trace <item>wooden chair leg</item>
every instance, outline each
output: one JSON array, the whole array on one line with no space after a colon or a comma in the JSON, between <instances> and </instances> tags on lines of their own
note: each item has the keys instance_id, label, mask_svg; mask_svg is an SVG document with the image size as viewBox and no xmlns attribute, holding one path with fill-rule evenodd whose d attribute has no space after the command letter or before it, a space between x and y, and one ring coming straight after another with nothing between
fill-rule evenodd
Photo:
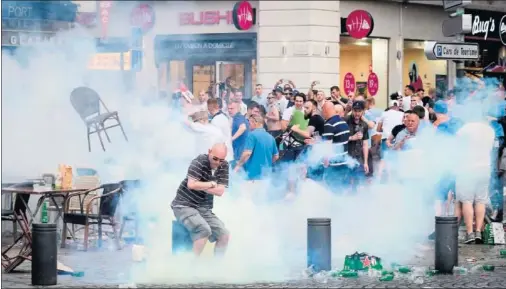
<instances>
[{"instance_id":1,"label":"wooden chair leg","mask_svg":"<svg viewBox=\"0 0 506 289\"><path fill-rule=\"evenodd\" d=\"M98 239L97 244L98 248L101 248L102 246L102 221L100 218L98 221Z\"/></svg>"},{"instance_id":2,"label":"wooden chair leg","mask_svg":"<svg viewBox=\"0 0 506 289\"><path fill-rule=\"evenodd\" d=\"M110 217L112 218L110 220L113 231L113 233L117 249L117 250L121 250L122 249L120 240L117 228L117 224L114 217Z\"/></svg>"},{"instance_id":3,"label":"wooden chair leg","mask_svg":"<svg viewBox=\"0 0 506 289\"><path fill-rule=\"evenodd\" d=\"M17 236L17 221L13 221L13 239L15 240Z\"/></svg>"},{"instance_id":4,"label":"wooden chair leg","mask_svg":"<svg viewBox=\"0 0 506 289\"><path fill-rule=\"evenodd\" d=\"M128 220L124 219L123 220L121 223L119 233L119 238L121 238L124 230L125 224L126 226L126 221Z\"/></svg>"},{"instance_id":5,"label":"wooden chair leg","mask_svg":"<svg viewBox=\"0 0 506 289\"><path fill-rule=\"evenodd\" d=\"M61 241L61 248L65 248L67 236L67 223L63 222L62 234Z\"/></svg>"},{"instance_id":6,"label":"wooden chair leg","mask_svg":"<svg viewBox=\"0 0 506 289\"><path fill-rule=\"evenodd\" d=\"M100 143L103 150L104 152L105 150L105 149L102 138L100 131L101 133L101 129L99 125L97 124L96 123L95 127Z\"/></svg>"},{"instance_id":7,"label":"wooden chair leg","mask_svg":"<svg viewBox=\"0 0 506 289\"><path fill-rule=\"evenodd\" d=\"M87 251L88 247L88 239L89 229L89 225L87 222L84 229L84 251Z\"/></svg>"},{"instance_id":8,"label":"wooden chair leg","mask_svg":"<svg viewBox=\"0 0 506 289\"><path fill-rule=\"evenodd\" d=\"M134 222L134 226L135 230L134 228L135 239L134 239L137 244L139 241L139 223L138 218L139 217L135 216Z\"/></svg>"},{"instance_id":9,"label":"wooden chair leg","mask_svg":"<svg viewBox=\"0 0 506 289\"><path fill-rule=\"evenodd\" d=\"M87 139L89 152L91 152L91 147L90 132L90 128L88 125L87 130Z\"/></svg>"},{"instance_id":10,"label":"wooden chair leg","mask_svg":"<svg viewBox=\"0 0 506 289\"><path fill-rule=\"evenodd\" d=\"M118 116L117 121L122 132L126 141L128 141L128 139L123 127L120 120L119 121L119 117Z\"/></svg>"},{"instance_id":11,"label":"wooden chair leg","mask_svg":"<svg viewBox=\"0 0 506 289\"><path fill-rule=\"evenodd\" d=\"M101 124L102 129L104 132L109 143L111 143L110 137L109 136L105 128L105 126L103 122Z\"/></svg>"}]
</instances>

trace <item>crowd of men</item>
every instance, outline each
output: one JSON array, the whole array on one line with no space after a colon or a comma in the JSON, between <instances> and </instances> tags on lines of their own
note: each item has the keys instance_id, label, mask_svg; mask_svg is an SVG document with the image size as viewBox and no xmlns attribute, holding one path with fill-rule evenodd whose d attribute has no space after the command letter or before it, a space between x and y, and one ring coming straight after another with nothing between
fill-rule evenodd
<instances>
[{"instance_id":1,"label":"crowd of men","mask_svg":"<svg viewBox=\"0 0 506 289\"><path fill-rule=\"evenodd\" d=\"M466 156L469 170L461 174L448 170L440 175L436 190L436 215L450 213L448 204L456 199L455 214L464 219L467 232L465 243L482 243L482 234L487 207L490 203L490 198L501 198L502 205L503 190L501 162L504 137L506 106L504 87L497 85L492 88L475 84L436 95L436 89L430 89L427 95L423 89L416 90L410 85L405 86L403 93L395 93L390 96L388 108L384 110L375 107L375 98L359 94L343 97L338 86L333 86L328 90L315 89L319 82L312 82L308 93L298 91L293 82L280 80L270 89L266 89L260 84L256 85L254 94L245 101L243 91L233 88L222 90L219 97L210 97L207 92L201 90L192 102L182 100L183 108L191 120L186 123L195 132L201 146L196 154L207 155L197 162L193 161L189 172L204 163L208 165L206 175L213 175L217 167L223 173L223 166L227 167L226 179L222 174L218 183L209 182L206 189L228 186L228 169L243 175L249 181L272 179L286 181L286 189L282 197L289 199L296 194L296 181L301 178L310 178L327 186L330 191L339 194L355 194L374 180L385 183L394 177L405 175L409 179L409 169L395 165L402 152L415 148L424 131L429 131L442 142L445 137L458 135L470 143L475 143L482 138L481 154L474 154L476 158ZM185 178L179 191L173 207L200 199L210 208L209 197L190 195L189 181ZM219 151L220 157L216 157L216 153L208 149L218 142L226 145L213 149ZM462 177L471 174L480 176L471 181ZM498 217L499 211L492 208L492 217ZM311 154L320 155L318 161L312 161ZM468 146L466 152L472 151L475 147ZM456 162L448 157L443 162ZM290 166L300 168L291 171ZM212 230L208 230L205 235L210 235ZM471 121L470 115L476 116ZM218 222L211 218L211 223Z\"/></svg>"}]
</instances>

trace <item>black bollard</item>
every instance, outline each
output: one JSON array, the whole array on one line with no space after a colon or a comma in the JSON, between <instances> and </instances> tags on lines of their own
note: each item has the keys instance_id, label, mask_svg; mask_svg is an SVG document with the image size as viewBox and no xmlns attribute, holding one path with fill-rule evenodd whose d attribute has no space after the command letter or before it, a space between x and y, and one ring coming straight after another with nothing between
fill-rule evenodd
<instances>
[{"instance_id":1,"label":"black bollard","mask_svg":"<svg viewBox=\"0 0 506 289\"><path fill-rule=\"evenodd\" d=\"M313 266L313 268L316 272L323 271L331 271L331 218L309 218L307 221L307 267Z\"/></svg>"},{"instance_id":2,"label":"black bollard","mask_svg":"<svg viewBox=\"0 0 506 289\"><path fill-rule=\"evenodd\" d=\"M31 269L32 285L39 286L57 285L57 229L56 224L32 224L32 262Z\"/></svg>"},{"instance_id":3,"label":"black bollard","mask_svg":"<svg viewBox=\"0 0 506 289\"><path fill-rule=\"evenodd\" d=\"M435 217L435 269L439 272L445 274L452 274L454 266L458 266L458 224L457 217L451 216L446 217Z\"/></svg>"}]
</instances>

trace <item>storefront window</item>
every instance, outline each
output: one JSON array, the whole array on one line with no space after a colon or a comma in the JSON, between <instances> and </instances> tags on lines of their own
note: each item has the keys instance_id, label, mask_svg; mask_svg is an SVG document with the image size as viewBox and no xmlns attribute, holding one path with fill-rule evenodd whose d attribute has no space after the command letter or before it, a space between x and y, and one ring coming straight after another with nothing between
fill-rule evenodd
<instances>
[{"instance_id":1,"label":"storefront window","mask_svg":"<svg viewBox=\"0 0 506 289\"><path fill-rule=\"evenodd\" d=\"M428 60L424 52L425 41L405 40L404 45L403 80L404 85L412 85L417 90L421 88L425 89L425 93L427 96L429 88L437 88L442 89L446 86L447 64L446 60Z\"/></svg>"},{"instance_id":2,"label":"storefront window","mask_svg":"<svg viewBox=\"0 0 506 289\"><path fill-rule=\"evenodd\" d=\"M341 36L340 41L340 81L341 93L348 96L353 95L362 94L368 97L373 95L376 99L377 105L381 107L386 105L388 89L388 39L374 38L369 38L357 39L347 36ZM368 82L371 72L375 73L377 77L377 85L376 89L368 89Z\"/></svg>"},{"instance_id":3,"label":"storefront window","mask_svg":"<svg viewBox=\"0 0 506 289\"><path fill-rule=\"evenodd\" d=\"M192 71L193 69L193 91L194 95L198 94L201 90L206 91L212 91L212 86L214 82L216 71L216 67L213 65L194 65Z\"/></svg>"},{"instance_id":4,"label":"storefront window","mask_svg":"<svg viewBox=\"0 0 506 289\"><path fill-rule=\"evenodd\" d=\"M206 61L172 60L168 62L160 62L158 69L158 84L159 90L170 94L179 87L179 83L183 83L195 94L202 90L207 91L213 97L216 93L216 84L228 80L231 87L244 90L245 98L249 98L252 94L247 83L247 78L250 74L246 69L251 69L251 76L253 79L253 88L256 83L256 61L253 59L250 67L245 61Z\"/></svg>"}]
</instances>

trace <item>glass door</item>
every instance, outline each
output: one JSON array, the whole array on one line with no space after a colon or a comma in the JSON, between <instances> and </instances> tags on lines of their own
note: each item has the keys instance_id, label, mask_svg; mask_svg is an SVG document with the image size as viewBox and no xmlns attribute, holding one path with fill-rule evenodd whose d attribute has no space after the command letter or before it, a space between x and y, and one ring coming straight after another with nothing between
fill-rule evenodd
<instances>
[{"instance_id":1,"label":"glass door","mask_svg":"<svg viewBox=\"0 0 506 289\"><path fill-rule=\"evenodd\" d=\"M213 95L213 90L215 86L216 72L216 66L212 63L208 63L202 62L204 63L192 63L191 72L192 73L191 78L192 79L191 84L191 90L194 95L198 95L199 91L204 91L209 92L210 96Z\"/></svg>"},{"instance_id":2,"label":"glass door","mask_svg":"<svg viewBox=\"0 0 506 289\"><path fill-rule=\"evenodd\" d=\"M218 91L220 87L216 84L223 83L228 83L228 88L239 89L243 91L244 99L250 99L252 94L251 80L252 74L250 62L240 61L219 61L187 60L185 65L186 69L185 70L187 85L194 95L198 95L199 90L207 91L211 97L215 97L219 95Z\"/></svg>"},{"instance_id":3,"label":"glass door","mask_svg":"<svg viewBox=\"0 0 506 289\"><path fill-rule=\"evenodd\" d=\"M245 73L245 64L242 62L238 62L216 61L216 83L226 83L227 88L238 89L242 91L245 96L250 94L245 89L246 80Z\"/></svg>"}]
</instances>

